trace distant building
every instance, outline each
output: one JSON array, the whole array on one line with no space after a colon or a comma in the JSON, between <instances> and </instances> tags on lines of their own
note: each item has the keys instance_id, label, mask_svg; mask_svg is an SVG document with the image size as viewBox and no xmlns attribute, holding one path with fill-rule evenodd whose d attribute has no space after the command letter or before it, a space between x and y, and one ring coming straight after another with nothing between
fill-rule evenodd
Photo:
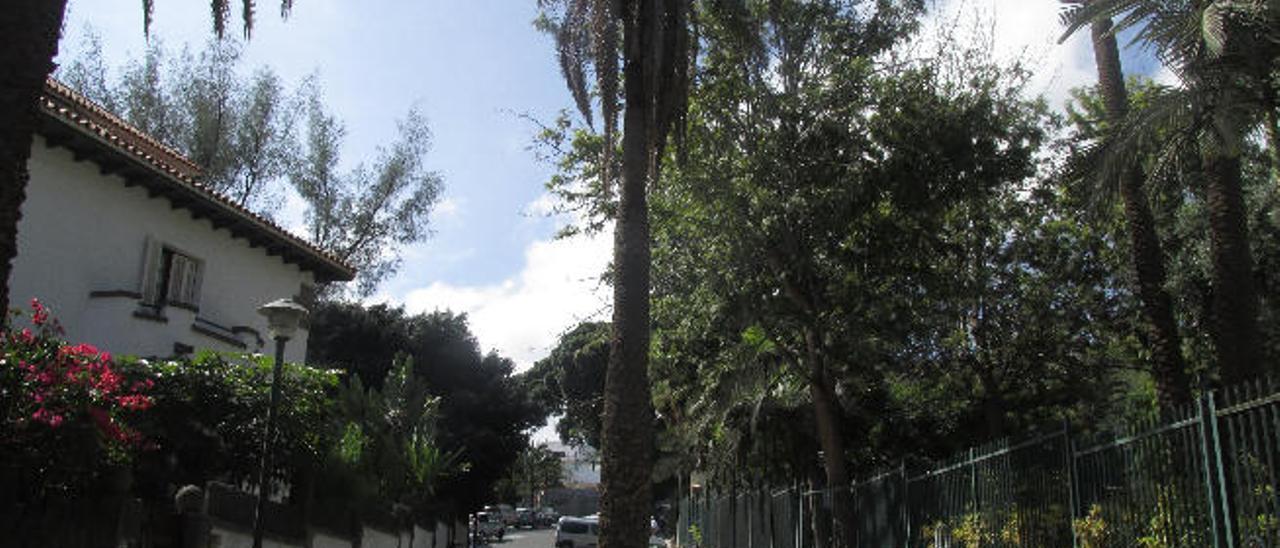
<instances>
[{"instance_id":1,"label":"distant building","mask_svg":"<svg viewBox=\"0 0 1280 548\"><path fill-rule=\"evenodd\" d=\"M259 351L266 343L266 321L255 311L259 305L285 296L309 302L317 282L348 281L355 275L352 267L202 185L197 165L65 86L50 79L40 102L41 117L29 164L30 179L18 229L18 251L10 281L12 304L19 307L34 296L52 307L72 341L88 342L113 352L149 356L171 356L202 348L233 351ZM308 333L302 329L288 347L288 360L303 361Z\"/></svg>"},{"instance_id":2,"label":"distant building","mask_svg":"<svg viewBox=\"0 0 1280 548\"><path fill-rule=\"evenodd\" d=\"M600 479L598 455L595 449L588 446L569 446L558 441L548 442L548 447L560 457L564 473L565 487L546 490L541 499L541 505L553 507L561 515L585 516L597 513L599 509L599 494L598 490Z\"/></svg>"},{"instance_id":3,"label":"distant building","mask_svg":"<svg viewBox=\"0 0 1280 548\"><path fill-rule=\"evenodd\" d=\"M589 446L570 446L558 441L551 441L547 447L560 456L566 485L572 488L596 488L600 481L599 463L597 450Z\"/></svg>"}]
</instances>

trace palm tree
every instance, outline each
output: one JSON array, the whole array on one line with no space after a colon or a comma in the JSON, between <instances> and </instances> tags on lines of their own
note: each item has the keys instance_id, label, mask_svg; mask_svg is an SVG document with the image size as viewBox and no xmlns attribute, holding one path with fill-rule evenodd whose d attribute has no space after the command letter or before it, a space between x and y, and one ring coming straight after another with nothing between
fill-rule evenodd
<instances>
[{"instance_id":1,"label":"palm tree","mask_svg":"<svg viewBox=\"0 0 1280 548\"><path fill-rule=\"evenodd\" d=\"M6 47L0 48L0 310L7 310L9 303L8 283L13 259L17 252L17 229L29 174L27 165L38 118L37 102L47 77L52 73L66 7L66 0L16 0L15 4L0 11L0 36L4 37ZM212 0L211 5L214 32L220 37L224 34L232 0ZM254 18L254 0L242 0L242 14L246 39L250 35ZM144 32L149 32L155 0L143 0ZM281 0L282 15L287 14L292 5L292 0ZM7 324L7 314L0 314L0 324Z\"/></svg>"},{"instance_id":2,"label":"palm tree","mask_svg":"<svg viewBox=\"0 0 1280 548\"><path fill-rule=\"evenodd\" d=\"M601 487L602 548L642 547L649 535L654 420L648 374L650 335L650 234L647 199L648 185L657 180L669 130L682 118L687 94L689 0L539 0L539 7L554 16L545 29L555 35L563 75L582 115L590 122L593 117L587 71L594 68L603 118L605 144L600 174L607 187L613 183L615 130L618 113L618 57L622 60L623 127L621 169L614 240L614 298L611 347L604 392Z\"/></svg>"},{"instance_id":3,"label":"palm tree","mask_svg":"<svg viewBox=\"0 0 1280 548\"><path fill-rule=\"evenodd\" d=\"M1190 400L1191 388L1181 348L1181 343L1173 313L1172 300L1164 285L1166 280L1165 259L1145 189L1145 173L1140 165L1131 164L1119 174L1118 187L1131 246L1131 257L1136 292L1142 305L1151 346L1153 366L1158 398L1162 408L1185 404ZM1091 23L1091 35L1100 89L1108 123L1112 129L1121 126L1129 110L1129 100L1117 43L1112 31L1113 25L1109 18L1098 18ZM1078 6L1088 0L1073 0Z\"/></svg>"},{"instance_id":4,"label":"palm tree","mask_svg":"<svg viewBox=\"0 0 1280 548\"><path fill-rule=\"evenodd\" d=\"M1216 349L1220 380L1228 385L1253 377L1262 371L1257 315L1258 303L1242 188L1241 151L1248 135L1268 121L1277 107L1276 92L1270 81L1273 63L1280 57L1280 44L1275 35L1276 14L1262 3L1234 2L1226 0L1093 0L1086 3L1072 2L1063 15L1067 36L1088 25L1115 19L1114 29L1099 29L1106 37L1127 28L1137 28L1136 40L1152 47L1166 65L1178 74L1185 87L1159 96L1145 112L1135 113L1114 131L1121 133L1111 156L1120 173L1125 170L1126 143L1131 144L1165 134L1160 161L1154 169L1168 168L1176 154L1190 150L1198 156L1209 215L1213 286L1211 335Z\"/></svg>"}]
</instances>

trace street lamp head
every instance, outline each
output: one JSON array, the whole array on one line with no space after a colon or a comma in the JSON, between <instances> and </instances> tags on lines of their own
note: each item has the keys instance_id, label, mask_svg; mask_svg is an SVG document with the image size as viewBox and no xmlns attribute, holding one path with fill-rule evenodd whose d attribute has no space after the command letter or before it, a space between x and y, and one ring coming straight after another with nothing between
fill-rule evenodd
<instances>
[{"instance_id":1,"label":"street lamp head","mask_svg":"<svg viewBox=\"0 0 1280 548\"><path fill-rule=\"evenodd\" d=\"M289 339L294 333L302 320L308 314L308 310L301 305L289 299L280 299L260 306L258 312L267 318L269 336L273 339Z\"/></svg>"}]
</instances>

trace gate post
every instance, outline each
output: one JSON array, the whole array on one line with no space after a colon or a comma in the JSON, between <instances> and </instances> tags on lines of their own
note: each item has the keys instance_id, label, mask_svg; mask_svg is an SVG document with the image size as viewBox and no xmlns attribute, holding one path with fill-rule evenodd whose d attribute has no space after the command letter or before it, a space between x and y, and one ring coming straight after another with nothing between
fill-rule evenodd
<instances>
[{"instance_id":1,"label":"gate post","mask_svg":"<svg viewBox=\"0 0 1280 548\"><path fill-rule=\"evenodd\" d=\"M1234 548L1234 537L1222 459L1221 442L1218 430L1217 412L1214 391L1206 388L1199 399L1198 416L1201 435L1201 446L1204 465L1204 477L1212 529L1213 545L1217 548Z\"/></svg>"}]
</instances>

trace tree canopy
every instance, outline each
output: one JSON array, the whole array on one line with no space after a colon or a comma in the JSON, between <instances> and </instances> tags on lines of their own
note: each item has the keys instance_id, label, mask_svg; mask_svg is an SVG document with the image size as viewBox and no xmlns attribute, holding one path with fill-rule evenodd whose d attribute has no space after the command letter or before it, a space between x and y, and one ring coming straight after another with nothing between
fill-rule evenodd
<instances>
[{"instance_id":1,"label":"tree canopy","mask_svg":"<svg viewBox=\"0 0 1280 548\"><path fill-rule=\"evenodd\" d=\"M299 197L305 206L300 223L308 240L358 269L357 278L351 287L326 287L326 296L366 296L401 267L401 247L425 240L430 235L429 216L443 189L443 178L427 166L433 136L426 120L414 107L397 124L397 139L381 147L375 157L347 169L341 160L345 130L342 121L325 106L320 78L314 74L291 90L270 67L258 67L249 72L242 64L242 44L230 38L211 40L196 54L185 48L175 54L158 41L153 41L142 56L113 71L103 60L101 38L90 29L84 33L82 52L57 73L67 84L193 160L202 169L202 181L234 202L268 218L278 218L290 193Z\"/></svg>"},{"instance_id":2,"label":"tree canopy","mask_svg":"<svg viewBox=\"0 0 1280 548\"><path fill-rule=\"evenodd\" d=\"M454 502L458 511L472 510L484 504L527 443L527 430L541 424L545 417L513 376L514 362L493 352L483 354L469 328L466 315L444 312L410 315L402 309L378 305L366 307L357 304L325 303L312 314L308 347L308 363L340 369L362 386L386 394L410 371L438 411L432 438L441 449L456 453L456 460L467 463L467 471L442 478L436 492L440 499ZM392 367L399 362L404 372Z\"/></svg>"}]
</instances>

